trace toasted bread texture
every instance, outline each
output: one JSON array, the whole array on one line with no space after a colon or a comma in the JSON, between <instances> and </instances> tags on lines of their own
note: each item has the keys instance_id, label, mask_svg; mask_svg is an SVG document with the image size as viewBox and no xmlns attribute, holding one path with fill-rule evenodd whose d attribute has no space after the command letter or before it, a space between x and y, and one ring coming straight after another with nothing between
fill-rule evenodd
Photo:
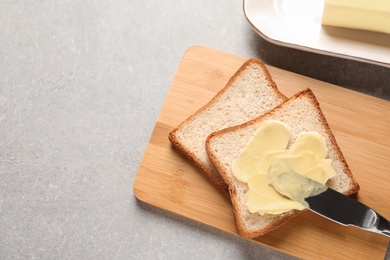
<instances>
[{"instance_id":1,"label":"toasted bread texture","mask_svg":"<svg viewBox=\"0 0 390 260\"><path fill-rule=\"evenodd\" d=\"M207 136L216 131L229 127L243 123L261 115L283 102L286 98L278 89L266 67L259 59L251 59L246 61L230 79L224 88L219 91L210 101L184 121L176 128L171 131L169 135L169 139L174 147L180 151L192 161L214 182L223 190L228 194L228 187L224 180L211 162L206 152L205 143Z\"/></svg>"},{"instance_id":2,"label":"toasted bread texture","mask_svg":"<svg viewBox=\"0 0 390 260\"><path fill-rule=\"evenodd\" d=\"M321 134L325 138L328 149L328 156L332 161L332 165L336 173L334 177L327 182L327 186L340 192L347 195L353 194L359 190L359 186L353 177L345 159L327 122L322 112L319 104L314 94L309 88L296 94L272 110L259 117L249 121L243 124L212 133L207 139L206 144L207 153L210 159L225 181L228 185L235 216L237 231L240 235L248 238L252 238L260 236L280 226L302 211L292 210L288 212L276 215L270 214L261 215L256 213L250 213L246 207L245 194L248 190L247 184L239 181L232 175L232 162L240 153L243 148L263 122L267 120L278 120L290 126L291 128L291 139L289 145L290 146L301 132L308 131L315 131Z\"/></svg>"}]
</instances>

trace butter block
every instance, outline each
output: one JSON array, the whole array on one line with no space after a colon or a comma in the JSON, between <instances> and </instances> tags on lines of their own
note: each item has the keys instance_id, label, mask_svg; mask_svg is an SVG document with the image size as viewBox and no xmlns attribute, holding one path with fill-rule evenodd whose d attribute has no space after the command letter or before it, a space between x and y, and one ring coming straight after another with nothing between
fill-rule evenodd
<instances>
[{"instance_id":1,"label":"butter block","mask_svg":"<svg viewBox=\"0 0 390 260\"><path fill-rule=\"evenodd\" d=\"M326 25L356 29L372 31L390 34L390 0L325 0L324 10L321 21L322 25Z\"/></svg>"}]
</instances>

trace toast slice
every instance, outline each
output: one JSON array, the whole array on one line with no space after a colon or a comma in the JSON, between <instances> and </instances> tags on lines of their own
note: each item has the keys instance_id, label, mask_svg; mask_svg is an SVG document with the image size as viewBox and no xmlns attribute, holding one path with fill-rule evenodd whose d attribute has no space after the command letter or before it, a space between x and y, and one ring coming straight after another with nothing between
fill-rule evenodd
<instances>
[{"instance_id":1,"label":"toast slice","mask_svg":"<svg viewBox=\"0 0 390 260\"><path fill-rule=\"evenodd\" d=\"M270 110L283 102L286 98L278 89L266 67L259 59L248 59L230 79L224 88L217 93L209 102L171 131L169 135L169 139L175 148L179 150L201 169L214 182L223 190L228 194L228 186L208 158L205 147L205 142L208 135L219 130L246 122Z\"/></svg>"},{"instance_id":2,"label":"toast slice","mask_svg":"<svg viewBox=\"0 0 390 260\"><path fill-rule=\"evenodd\" d=\"M291 127L291 139L288 147L294 142L299 133L306 131L315 131L319 133L326 139L326 143L328 150L328 156L332 161L332 165L335 171L335 176L327 182L327 186L347 195L353 194L359 190L359 185L354 179L334 136L331 131L316 98L310 89L306 89L296 94L277 107L261 116L243 124L226 129L213 133L207 138L206 145L207 154L228 185L235 216L237 231L242 237L253 238L262 235L280 226L302 211L292 210L288 212L274 215L269 213L262 215L249 212L246 207L245 194L248 189L247 184L239 181L233 176L231 168L233 160L240 154L241 150L259 127L266 120L277 120L283 122Z\"/></svg>"}]
</instances>

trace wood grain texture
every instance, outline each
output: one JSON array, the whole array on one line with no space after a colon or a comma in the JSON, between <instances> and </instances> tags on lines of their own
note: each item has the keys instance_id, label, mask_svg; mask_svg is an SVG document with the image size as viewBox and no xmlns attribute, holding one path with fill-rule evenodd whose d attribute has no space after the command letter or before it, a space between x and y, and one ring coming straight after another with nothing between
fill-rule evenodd
<instances>
[{"instance_id":1,"label":"wood grain texture","mask_svg":"<svg viewBox=\"0 0 390 260\"><path fill-rule=\"evenodd\" d=\"M233 213L230 200L197 169L172 147L168 139L168 133L186 118L205 104L223 87L238 68L243 64L246 59L201 46L195 46L187 50L182 59L140 165L133 185L135 197L144 202L234 234L236 234ZM361 187L356 199L372 207L385 217L390 219L390 102L275 68L267 66L279 89L288 97L310 86L316 96L351 170ZM348 259L359 255L361 259L384 259L389 239L380 235L362 231L356 228L338 225L307 210L276 230L254 240L255 241L299 258Z\"/></svg>"}]
</instances>

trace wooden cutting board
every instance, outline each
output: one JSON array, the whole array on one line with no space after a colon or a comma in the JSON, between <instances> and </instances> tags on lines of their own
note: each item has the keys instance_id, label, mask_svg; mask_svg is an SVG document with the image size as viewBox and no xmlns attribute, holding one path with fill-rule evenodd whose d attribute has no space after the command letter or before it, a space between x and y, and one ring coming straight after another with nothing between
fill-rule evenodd
<instances>
[{"instance_id":1,"label":"wooden cutting board","mask_svg":"<svg viewBox=\"0 0 390 260\"><path fill-rule=\"evenodd\" d=\"M147 147L133 185L135 196L142 201L225 231L236 234L233 211L230 200L184 157L171 147L168 137L170 131L211 99L225 84L246 59L201 46L195 46L186 51L179 66ZM267 67L279 88L287 97L310 86L316 96L343 153L354 175L361 187L357 199L375 209L385 217L390 220L390 102L379 99L269 66ZM357 228L338 225L311 212L306 211L276 230L254 240L262 244L300 258L312 258L349 259L357 256L361 259L384 259L389 239L383 236L363 231Z\"/></svg>"}]
</instances>

